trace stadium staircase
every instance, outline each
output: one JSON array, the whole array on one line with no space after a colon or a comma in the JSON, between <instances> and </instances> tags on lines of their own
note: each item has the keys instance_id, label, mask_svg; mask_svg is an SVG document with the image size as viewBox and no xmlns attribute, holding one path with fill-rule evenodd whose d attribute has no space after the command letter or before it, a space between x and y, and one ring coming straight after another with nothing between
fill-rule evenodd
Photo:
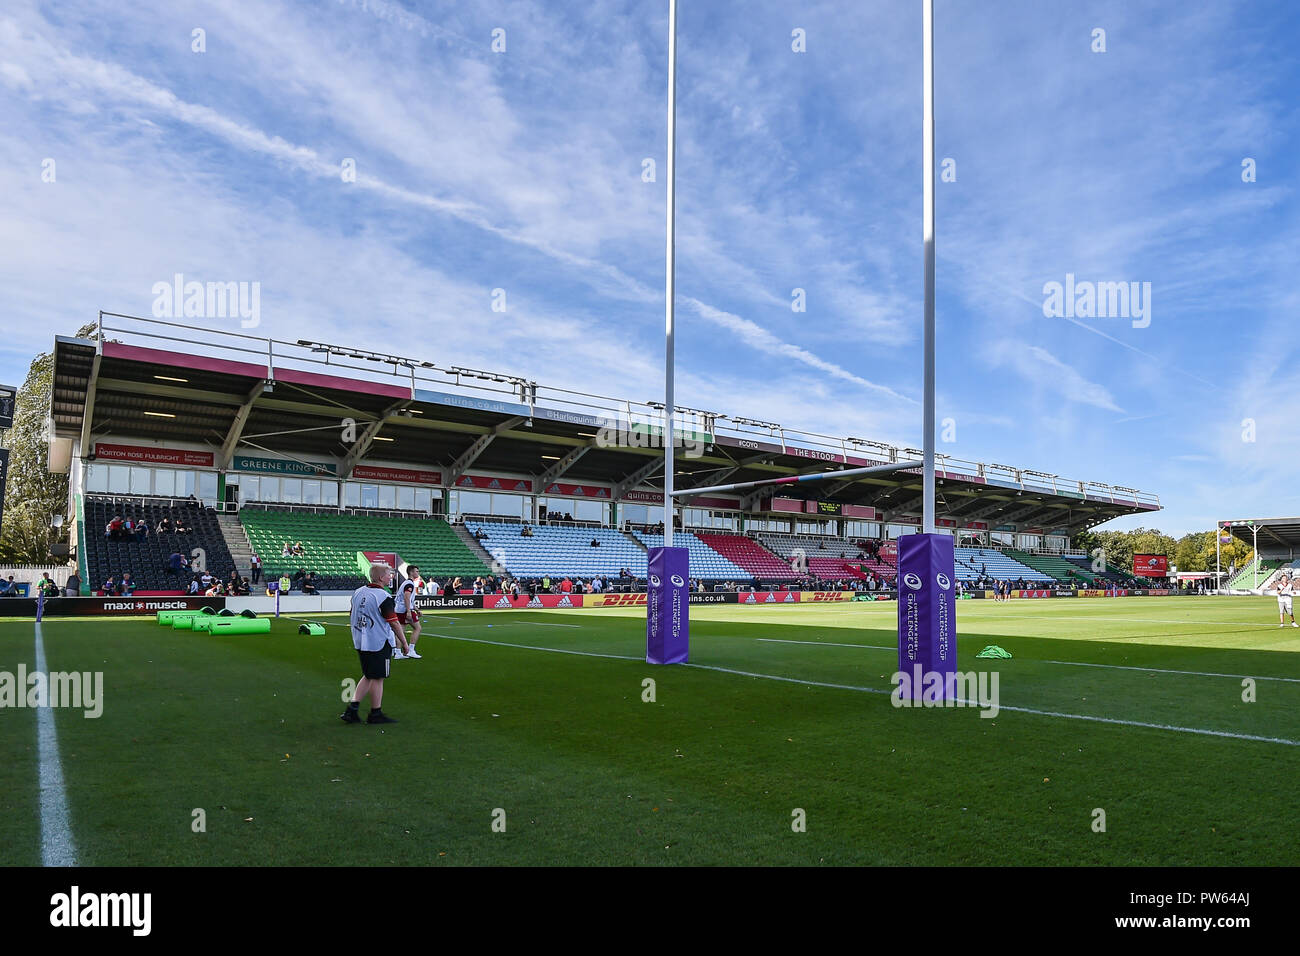
<instances>
[{"instance_id":1,"label":"stadium staircase","mask_svg":"<svg viewBox=\"0 0 1300 956\"><path fill-rule=\"evenodd\" d=\"M480 543L465 524L455 524L450 526L460 541L487 566L495 571L498 566L493 557Z\"/></svg>"},{"instance_id":2,"label":"stadium staircase","mask_svg":"<svg viewBox=\"0 0 1300 956\"><path fill-rule=\"evenodd\" d=\"M1255 569L1259 566L1259 587L1265 587L1276 571L1282 567L1285 562L1279 559L1267 559L1261 560L1255 557L1246 566L1235 574L1226 584L1226 588L1230 590L1238 589L1247 590L1255 588Z\"/></svg>"},{"instance_id":3,"label":"stadium staircase","mask_svg":"<svg viewBox=\"0 0 1300 956\"><path fill-rule=\"evenodd\" d=\"M86 569L89 579L86 583L92 593L96 593L110 576L119 580L124 572L131 572L137 591L184 591L192 578L189 574L174 574L167 570L169 555L179 551L193 562L193 551L202 549L207 571L224 581L229 578L234 563L218 523L216 512L195 502L172 502L164 505L156 499L130 499L87 495L84 499ZM146 519L151 529L147 537L111 540L105 536L105 527L115 515L130 520ZM157 532L156 528L163 517L182 522L189 531L183 534Z\"/></svg>"},{"instance_id":4,"label":"stadium staircase","mask_svg":"<svg viewBox=\"0 0 1300 956\"><path fill-rule=\"evenodd\" d=\"M265 579L302 569L317 573L321 590L352 589L363 583L358 563L358 553L369 551L397 553L405 562L418 565L426 578L453 575L471 578L491 573L486 563L462 542L445 520L414 515L400 518L349 513L333 514L243 508L241 521L263 564ZM306 554L299 557L284 557L283 544L301 541Z\"/></svg>"},{"instance_id":5,"label":"stadium staircase","mask_svg":"<svg viewBox=\"0 0 1300 956\"><path fill-rule=\"evenodd\" d=\"M251 543L237 515L230 513L218 513L217 517L219 529L230 553L236 569L240 575L251 579L252 564L251 559L253 553Z\"/></svg>"}]
</instances>

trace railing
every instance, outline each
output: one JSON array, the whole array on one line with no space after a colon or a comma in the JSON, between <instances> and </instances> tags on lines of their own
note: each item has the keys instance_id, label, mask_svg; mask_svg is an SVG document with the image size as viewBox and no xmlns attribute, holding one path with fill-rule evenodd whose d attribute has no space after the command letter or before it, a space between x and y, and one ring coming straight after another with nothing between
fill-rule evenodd
<instances>
[{"instance_id":1,"label":"railing","mask_svg":"<svg viewBox=\"0 0 1300 956\"><path fill-rule=\"evenodd\" d=\"M442 368L434 363L302 340L293 342L163 320L101 311L99 318L100 342L110 333L123 337L112 341L148 347L165 341L182 344L184 352L209 355L258 365L272 381L277 369L350 374L366 381L398 385L416 399L416 390L424 385L446 391L471 403L477 401L532 418L537 407L572 416L572 422L593 427L636 424L663 426L663 405L653 400L634 401L539 384L516 376L457 367ZM830 436L737 416L678 407L673 428L758 441L808 451L829 462L846 462L850 456L878 464L921 457L920 451L863 439ZM935 470L959 477L999 480L1022 489L1057 494L1075 494L1115 502L1160 506L1158 496L1133 489L937 454ZM370 364L356 364L346 359L357 359ZM392 366L387 372L375 366Z\"/></svg>"},{"instance_id":2,"label":"railing","mask_svg":"<svg viewBox=\"0 0 1300 956\"><path fill-rule=\"evenodd\" d=\"M444 515L420 511L351 507L340 507L325 505L290 503L245 501L242 507L244 511L290 512L299 513L370 517L378 517L408 519L427 519L446 520Z\"/></svg>"},{"instance_id":3,"label":"railing","mask_svg":"<svg viewBox=\"0 0 1300 956\"><path fill-rule=\"evenodd\" d=\"M85 492L85 498L95 501L105 501L115 504L145 505L150 504L172 508L187 507L212 508L219 511L224 509L215 507L224 503L210 499L201 499L190 496L171 496L137 495L97 492Z\"/></svg>"}]
</instances>

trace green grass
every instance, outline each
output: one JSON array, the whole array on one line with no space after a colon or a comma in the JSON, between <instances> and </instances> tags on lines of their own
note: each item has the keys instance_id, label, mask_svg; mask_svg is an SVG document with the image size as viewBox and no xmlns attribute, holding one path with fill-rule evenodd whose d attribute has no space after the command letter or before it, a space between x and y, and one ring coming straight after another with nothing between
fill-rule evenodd
<instances>
[{"instance_id":1,"label":"green grass","mask_svg":"<svg viewBox=\"0 0 1300 956\"><path fill-rule=\"evenodd\" d=\"M299 637L292 621L277 621L271 636L217 638L161 629L150 621L46 620L42 629L50 670L103 670L106 702L99 720L61 709L55 715L78 856L83 864L702 864L1295 865L1300 855L1289 829L1300 815L1300 746L1011 711L987 720L976 709L895 710L886 694L748 677L716 670L500 646L482 641L639 658L644 654L644 610L481 612L426 618L425 660L394 663L384 709L402 721L387 728L341 725L341 684L359 673L346 629L330 627L325 638ZM999 671L1001 705L1300 742L1300 630L1276 629L1275 602L1257 597L960 602L959 667ZM855 604L790 608L692 607L693 663L888 692L896 660L893 605ZM0 864L40 863L34 711L2 711L6 759L0 765ZM33 664L32 623L0 623L0 671ZM1293 679L1258 682L1256 703L1243 703L1241 678L1071 666L1060 661ZM1010 662L974 659L988 642L1012 651ZM1106 810L1107 833L1091 831L1094 807ZM806 810L807 833L790 828L794 808ZM206 811L207 833L190 830L195 808ZM645 677L657 681L655 703L641 701ZM491 831L493 809L506 813L506 833Z\"/></svg>"}]
</instances>

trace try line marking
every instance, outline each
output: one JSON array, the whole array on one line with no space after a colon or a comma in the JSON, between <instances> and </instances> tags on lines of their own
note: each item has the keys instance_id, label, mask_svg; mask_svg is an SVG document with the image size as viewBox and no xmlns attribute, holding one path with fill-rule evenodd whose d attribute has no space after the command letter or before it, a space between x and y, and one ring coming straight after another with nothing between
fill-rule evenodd
<instances>
[{"instance_id":1,"label":"try line marking","mask_svg":"<svg viewBox=\"0 0 1300 956\"><path fill-rule=\"evenodd\" d=\"M59 753L53 708L48 705L37 708L38 763L42 866L77 866L75 846L70 826L67 799ZM43 642L41 623L35 622L35 667L37 672L48 675Z\"/></svg>"},{"instance_id":2,"label":"try line marking","mask_svg":"<svg viewBox=\"0 0 1300 956\"><path fill-rule=\"evenodd\" d=\"M1035 715L1177 732L1295 746L1300 746L1300 740L1239 733L1073 713L1051 711L1012 705L1001 704L998 709ZM714 671L748 677L858 692L891 695L891 691L879 688L821 682L785 676L742 671L719 666L687 663L679 666ZM645 663L644 658L640 657L534 646L439 634L433 636L454 640L513 648ZM979 706L978 702L962 701L970 706Z\"/></svg>"},{"instance_id":3,"label":"try line marking","mask_svg":"<svg viewBox=\"0 0 1300 956\"><path fill-rule=\"evenodd\" d=\"M1086 662L1074 662L1055 660L1044 660L1043 663L1072 666L1118 669L1190 676L1204 676L1240 679L1245 678L1283 682L1300 683L1300 678L1289 678L1283 677L1168 669ZM837 643L817 641L805 641L782 639L770 639L758 638L759 642L786 643L808 645L887 650L896 650L896 647L848 643Z\"/></svg>"}]
</instances>

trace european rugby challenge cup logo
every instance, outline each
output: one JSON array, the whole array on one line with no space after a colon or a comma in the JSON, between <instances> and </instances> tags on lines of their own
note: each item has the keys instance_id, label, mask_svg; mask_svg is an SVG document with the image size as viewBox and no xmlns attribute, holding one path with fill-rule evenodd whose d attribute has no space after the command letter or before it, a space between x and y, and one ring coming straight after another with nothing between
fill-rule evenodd
<instances>
[{"instance_id":1,"label":"european rugby challenge cup logo","mask_svg":"<svg viewBox=\"0 0 1300 956\"><path fill-rule=\"evenodd\" d=\"M916 591L922 588L923 583L920 577L916 574L912 572L908 572L903 577L903 581L907 588Z\"/></svg>"}]
</instances>

